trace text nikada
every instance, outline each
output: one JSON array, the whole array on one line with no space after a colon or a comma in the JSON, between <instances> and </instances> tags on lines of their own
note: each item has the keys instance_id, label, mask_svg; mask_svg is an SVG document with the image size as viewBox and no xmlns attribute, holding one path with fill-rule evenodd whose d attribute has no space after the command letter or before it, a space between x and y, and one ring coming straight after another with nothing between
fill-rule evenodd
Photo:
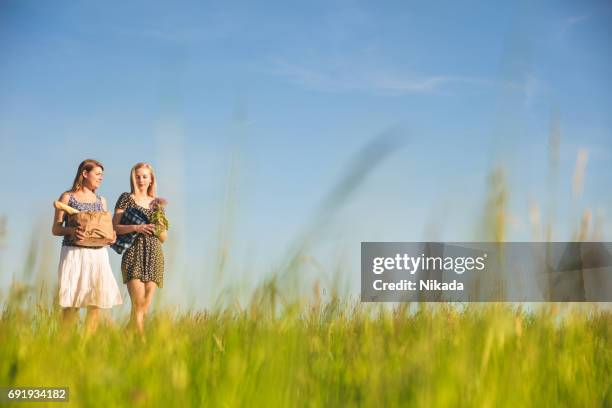
<instances>
[{"instance_id":1,"label":"text nikada","mask_svg":"<svg viewBox=\"0 0 612 408\"><path fill-rule=\"evenodd\" d=\"M417 291L415 290L424 291L462 291L464 287L463 283L455 280L448 282L443 282L433 279L428 279L426 280L422 279L418 281L418 290L417 287L417 282L406 280L402 280L395 282L384 282L381 280L373 280L373 286L374 290L379 291Z\"/></svg>"}]
</instances>

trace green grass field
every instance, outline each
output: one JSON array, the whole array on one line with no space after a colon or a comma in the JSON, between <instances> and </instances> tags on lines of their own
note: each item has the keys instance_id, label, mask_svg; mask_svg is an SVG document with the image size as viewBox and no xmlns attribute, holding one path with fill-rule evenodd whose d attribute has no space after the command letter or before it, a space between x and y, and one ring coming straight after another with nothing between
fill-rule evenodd
<instances>
[{"instance_id":1,"label":"green grass field","mask_svg":"<svg viewBox=\"0 0 612 408\"><path fill-rule=\"evenodd\" d=\"M149 319L145 344L119 321L105 323L89 338L80 327L64 333L60 330L58 309L34 305L13 295L5 304L0 323L0 384L12 386L70 386L70 406L96 407L141 406L439 406L538 406L600 407L612 405L612 313L590 308L551 304L528 311L505 304L438 305L409 303L393 308L335 300L325 304L298 302L278 307L260 299L241 309L238 305L214 312L176 314L159 309ZM29 406L19 401L13 406Z\"/></svg>"}]
</instances>

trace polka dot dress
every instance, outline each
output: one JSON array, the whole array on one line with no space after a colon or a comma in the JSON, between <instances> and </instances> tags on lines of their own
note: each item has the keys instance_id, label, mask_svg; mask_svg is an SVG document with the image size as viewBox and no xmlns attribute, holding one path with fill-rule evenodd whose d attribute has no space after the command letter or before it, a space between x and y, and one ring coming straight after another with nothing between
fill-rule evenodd
<instances>
[{"instance_id":1,"label":"polka dot dress","mask_svg":"<svg viewBox=\"0 0 612 408\"><path fill-rule=\"evenodd\" d=\"M155 235L142 234L138 234L132 246L125 251L122 257L121 267L124 284L133 279L138 279L144 282L154 281L160 289L163 285L164 260L161 241ZM152 210L139 206L134 200L128 192L121 194L116 204L115 209L126 209L134 207L143 212L150 219L152 215Z\"/></svg>"}]
</instances>

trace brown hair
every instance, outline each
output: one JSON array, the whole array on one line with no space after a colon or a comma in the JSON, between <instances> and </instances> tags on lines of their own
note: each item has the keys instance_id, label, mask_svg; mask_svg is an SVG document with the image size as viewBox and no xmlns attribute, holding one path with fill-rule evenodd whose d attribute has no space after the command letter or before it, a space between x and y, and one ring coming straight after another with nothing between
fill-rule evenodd
<instances>
[{"instance_id":1,"label":"brown hair","mask_svg":"<svg viewBox=\"0 0 612 408\"><path fill-rule=\"evenodd\" d=\"M68 191L75 192L81 188L83 184L83 171L91 172L94 168L99 167L104 171L103 165L99 161L92 159L87 159L82 161L79 166L71 189Z\"/></svg>"},{"instance_id":2,"label":"brown hair","mask_svg":"<svg viewBox=\"0 0 612 408\"><path fill-rule=\"evenodd\" d=\"M139 162L132 167L130 174L130 181L131 193L134 194L136 190L135 185L136 187L136 170L143 168L147 168L150 172L151 178L151 182L147 190L147 195L151 197L156 197L156 190L157 186L156 183L156 179L153 168L150 164L143 162Z\"/></svg>"}]
</instances>

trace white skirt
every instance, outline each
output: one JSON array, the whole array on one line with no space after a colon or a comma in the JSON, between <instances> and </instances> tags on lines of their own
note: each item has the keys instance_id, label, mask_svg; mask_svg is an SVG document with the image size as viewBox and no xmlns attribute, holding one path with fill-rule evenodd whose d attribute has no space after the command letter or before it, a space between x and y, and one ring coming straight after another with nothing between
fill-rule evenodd
<instances>
[{"instance_id":1,"label":"white skirt","mask_svg":"<svg viewBox=\"0 0 612 408\"><path fill-rule=\"evenodd\" d=\"M112 272L106 247L100 248L91 248L72 246L62 246L58 271L59 285L59 303L61 307L73 307L77 308L91 306L102 308L109 308L113 306L122 304L122 298L116 281Z\"/></svg>"}]
</instances>

